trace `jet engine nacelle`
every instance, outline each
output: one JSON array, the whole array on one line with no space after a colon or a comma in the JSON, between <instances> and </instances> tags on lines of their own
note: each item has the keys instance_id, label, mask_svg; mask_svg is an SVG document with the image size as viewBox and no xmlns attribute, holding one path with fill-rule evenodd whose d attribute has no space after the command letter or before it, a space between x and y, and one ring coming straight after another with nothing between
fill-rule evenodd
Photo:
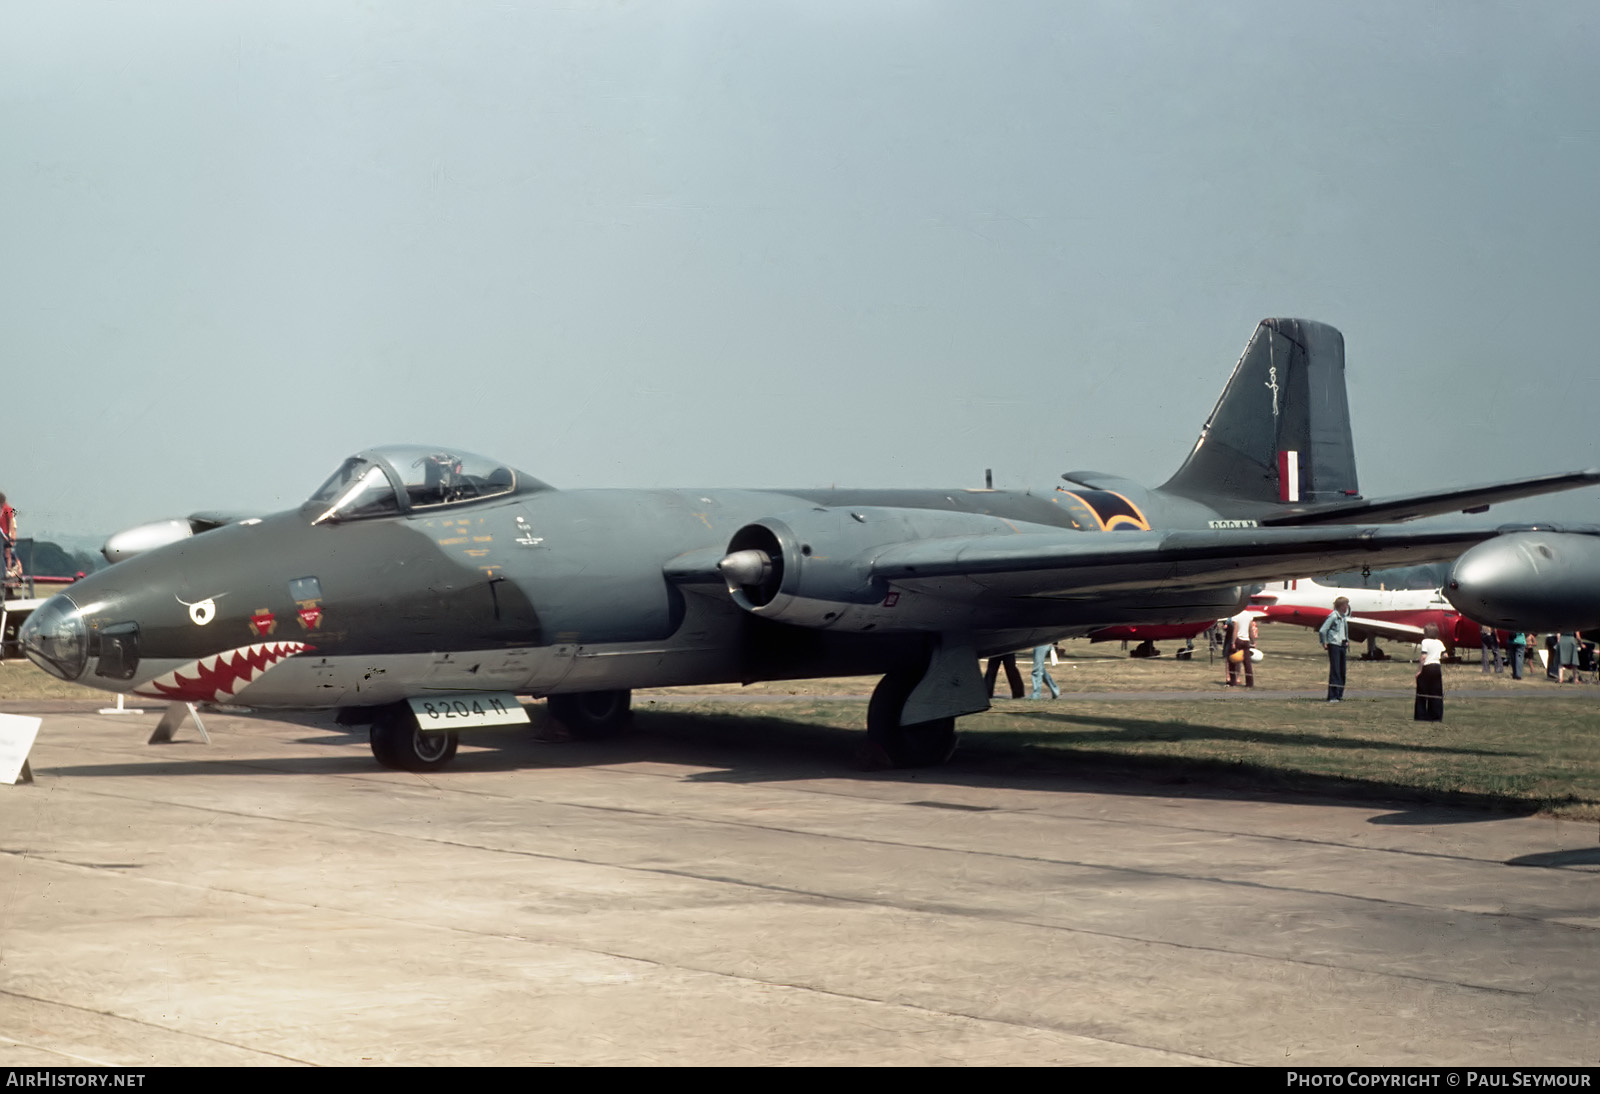
<instances>
[{"instance_id":1,"label":"jet engine nacelle","mask_svg":"<svg viewBox=\"0 0 1600 1094\"><path fill-rule=\"evenodd\" d=\"M188 519L171 519L146 523L119 531L110 536L102 548L102 554L109 562L114 563L190 537L194 534Z\"/></svg>"},{"instance_id":2,"label":"jet engine nacelle","mask_svg":"<svg viewBox=\"0 0 1600 1094\"><path fill-rule=\"evenodd\" d=\"M1550 632L1591 629L1600 626L1600 536L1556 531L1519 531L1482 542L1462 554L1454 564L1444 591L1457 610L1483 624L1511 630Z\"/></svg>"},{"instance_id":3,"label":"jet engine nacelle","mask_svg":"<svg viewBox=\"0 0 1600 1094\"><path fill-rule=\"evenodd\" d=\"M952 605L933 597L903 597L870 573L873 560L884 547L942 537L1015 534L1028 526L986 515L877 507L817 508L770 517L744 526L732 538L719 568L735 603L761 618L797 625L859 632L945 629L951 622Z\"/></svg>"},{"instance_id":4,"label":"jet engine nacelle","mask_svg":"<svg viewBox=\"0 0 1600 1094\"><path fill-rule=\"evenodd\" d=\"M193 514L186 518L177 518L146 523L122 530L113 534L102 547L101 552L108 562L115 563L223 526L244 518L234 514L203 512Z\"/></svg>"}]
</instances>

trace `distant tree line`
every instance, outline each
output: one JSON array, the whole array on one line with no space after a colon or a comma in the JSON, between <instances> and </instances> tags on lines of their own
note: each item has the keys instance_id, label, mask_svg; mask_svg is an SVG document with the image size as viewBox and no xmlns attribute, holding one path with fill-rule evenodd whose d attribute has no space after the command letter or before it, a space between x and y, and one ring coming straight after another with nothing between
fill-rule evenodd
<instances>
[{"instance_id":1,"label":"distant tree line","mask_svg":"<svg viewBox=\"0 0 1600 1094\"><path fill-rule=\"evenodd\" d=\"M32 576L72 576L79 572L87 574L104 567L106 563L102 556L84 551L70 551L52 542L19 538L16 551L23 564L25 574Z\"/></svg>"}]
</instances>

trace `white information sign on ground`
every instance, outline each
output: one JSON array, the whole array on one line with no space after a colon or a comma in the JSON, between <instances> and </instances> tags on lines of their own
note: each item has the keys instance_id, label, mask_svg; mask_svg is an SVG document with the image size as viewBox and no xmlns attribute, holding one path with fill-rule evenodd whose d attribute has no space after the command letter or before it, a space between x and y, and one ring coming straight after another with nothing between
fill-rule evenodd
<instances>
[{"instance_id":1,"label":"white information sign on ground","mask_svg":"<svg viewBox=\"0 0 1600 1094\"><path fill-rule=\"evenodd\" d=\"M419 726L424 731L450 731L465 728L526 724L530 721L527 712L513 693L463 693L434 695L408 699Z\"/></svg>"},{"instance_id":2,"label":"white information sign on ground","mask_svg":"<svg viewBox=\"0 0 1600 1094\"><path fill-rule=\"evenodd\" d=\"M32 782L31 773L28 769L27 760L42 720L38 717L7 714L0 714L0 782L14 785L19 781Z\"/></svg>"}]
</instances>

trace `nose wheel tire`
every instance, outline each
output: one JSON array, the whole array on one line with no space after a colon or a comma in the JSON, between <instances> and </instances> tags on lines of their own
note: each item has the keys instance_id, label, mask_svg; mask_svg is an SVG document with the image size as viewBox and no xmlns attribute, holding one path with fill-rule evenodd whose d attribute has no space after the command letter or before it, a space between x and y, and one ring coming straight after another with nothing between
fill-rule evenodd
<instances>
[{"instance_id":1,"label":"nose wheel tire","mask_svg":"<svg viewBox=\"0 0 1600 1094\"><path fill-rule=\"evenodd\" d=\"M624 730L631 720L631 690L615 690L551 695L547 701L549 715L562 724L576 739L601 739L616 736Z\"/></svg>"},{"instance_id":2,"label":"nose wheel tire","mask_svg":"<svg viewBox=\"0 0 1600 1094\"><path fill-rule=\"evenodd\" d=\"M398 704L382 710L371 723L369 737L372 753L380 764L393 769L418 772L435 771L444 767L456 754L459 742L458 734L451 732L425 732L421 730L408 704Z\"/></svg>"},{"instance_id":3,"label":"nose wheel tire","mask_svg":"<svg viewBox=\"0 0 1600 1094\"><path fill-rule=\"evenodd\" d=\"M866 745L862 759L864 766L877 769L937 766L948 761L955 750L958 737L953 716L907 725L899 725L899 719L906 700L921 678L921 671L887 673L875 688L868 707Z\"/></svg>"}]
</instances>

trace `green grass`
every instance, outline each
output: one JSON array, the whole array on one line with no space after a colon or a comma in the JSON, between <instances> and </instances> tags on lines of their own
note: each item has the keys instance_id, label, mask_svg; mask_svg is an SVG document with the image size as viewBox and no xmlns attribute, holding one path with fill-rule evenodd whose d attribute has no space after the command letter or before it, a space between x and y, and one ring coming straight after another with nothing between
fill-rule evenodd
<instances>
[{"instance_id":1,"label":"green grass","mask_svg":"<svg viewBox=\"0 0 1600 1094\"><path fill-rule=\"evenodd\" d=\"M1381 795L1419 793L1436 800L1474 798L1485 803L1600 816L1600 707L1581 697L1447 699L1445 723L1413 722L1410 697L1355 699L1336 705L1314 700L1271 699L1243 702L1181 702L1144 705L1085 701L1062 711L992 712L969 719L966 726L974 746L1100 764L1116 758L1130 769L1244 777L1276 785L1366 791Z\"/></svg>"},{"instance_id":2,"label":"green grass","mask_svg":"<svg viewBox=\"0 0 1600 1094\"><path fill-rule=\"evenodd\" d=\"M0 664L0 701L38 699L78 699L103 705L112 698L109 693L56 679L24 659L9 659Z\"/></svg>"},{"instance_id":3,"label":"green grass","mask_svg":"<svg viewBox=\"0 0 1600 1094\"><path fill-rule=\"evenodd\" d=\"M1095 700L1018 704L961 719L960 764L1066 774L1381 799L1396 799L1600 819L1600 707L1584 697L1447 699L1445 723L1414 723L1410 697L1356 699L1337 705L1302 699L1216 700L1139 702ZM642 731L683 739L834 756L844 761L859 738L866 704L846 701L768 702L757 699L735 706L710 700L637 709Z\"/></svg>"},{"instance_id":4,"label":"green grass","mask_svg":"<svg viewBox=\"0 0 1600 1094\"><path fill-rule=\"evenodd\" d=\"M1208 664L1203 645L1192 662L1129 659L1116 647L1074 642L1052 674L1064 691L1060 701L997 700L992 711L963 718L961 763L1022 765L1032 770L1184 783L1442 803L1600 819L1600 686L1548 684L1536 665L1517 683L1507 674L1484 676L1476 663L1445 665L1445 722L1413 722L1414 661L1350 662L1349 686L1355 692L1340 705L1307 698L1258 697L1222 687L1222 663ZM808 747L844 749L845 731L860 732L864 702L762 702L754 687L746 703L691 702L651 716L660 731L732 740L741 737L813 738ZM1263 627L1264 661L1257 665L1258 690L1311 690L1324 694L1327 659L1310 630L1286 626ZM1126 691L1198 693L1197 697L1136 701L1092 697ZM867 693L873 680L821 682L821 694ZM770 684L759 690L804 693L807 685ZM1414 656L1414 646L1388 646L1395 658ZM1374 696L1359 693L1381 689L1397 694ZM1492 692L1487 696L1461 696L1467 690ZM1182 643L1162 643L1169 654Z\"/></svg>"},{"instance_id":5,"label":"green grass","mask_svg":"<svg viewBox=\"0 0 1600 1094\"><path fill-rule=\"evenodd\" d=\"M1350 663L1351 698L1335 706L1318 700L1251 696L1221 687L1222 665L1207 663L1203 645L1194 662L1130 660L1115 647L1073 642L1054 674L1065 692L1060 702L999 700L991 711L962 719L961 763L1153 781L1451 803L1600 819L1600 686L1548 684L1536 667L1522 683L1481 674L1475 664L1445 666L1445 722L1419 724L1411 720L1412 662ZM860 734L872 678L643 690L634 701L644 733L825 756L846 764ZM1317 690L1325 687L1326 661L1312 632L1292 626L1263 627L1264 660L1258 667L1258 690ZM103 704L107 694L56 680L24 662L8 662L0 668L0 700L65 698ZM1196 696L1139 702L1094 696L1127 691L1188 692ZM748 701L736 705L684 695L739 691ZM1373 689L1393 689L1397 695L1360 695ZM1490 696L1462 696L1468 690L1492 690ZM1396 655L1411 655L1413 647L1392 646ZM675 702L652 705L651 699L667 696ZM1168 654L1182 643L1163 643Z\"/></svg>"}]
</instances>

